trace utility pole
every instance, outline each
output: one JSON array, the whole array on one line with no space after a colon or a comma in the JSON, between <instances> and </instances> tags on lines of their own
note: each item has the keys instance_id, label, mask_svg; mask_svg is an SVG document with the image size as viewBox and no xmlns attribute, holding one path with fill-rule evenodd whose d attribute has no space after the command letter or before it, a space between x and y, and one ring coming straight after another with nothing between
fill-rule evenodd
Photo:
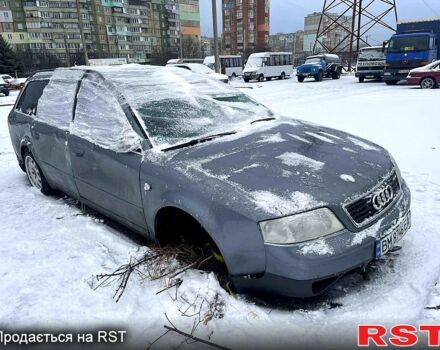
<instances>
[{"instance_id":1,"label":"utility pole","mask_svg":"<svg viewBox=\"0 0 440 350\"><path fill-rule=\"evenodd\" d=\"M80 10L80 5L79 0L76 0L77 15L78 17L80 32L81 40L83 48L84 54L85 65L89 65L88 55L85 40L83 29L83 25Z\"/></svg>"},{"instance_id":2,"label":"utility pole","mask_svg":"<svg viewBox=\"0 0 440 350\"><path fill-rule=\"evenodd\" d=\"M218 74L220 71L220 61L219 57L218 38L217 17L217 15L216 0L212 0L212 6L213 24L214 42L214 46L215 66L215 70Z\"/></svg>"}]
</instances>

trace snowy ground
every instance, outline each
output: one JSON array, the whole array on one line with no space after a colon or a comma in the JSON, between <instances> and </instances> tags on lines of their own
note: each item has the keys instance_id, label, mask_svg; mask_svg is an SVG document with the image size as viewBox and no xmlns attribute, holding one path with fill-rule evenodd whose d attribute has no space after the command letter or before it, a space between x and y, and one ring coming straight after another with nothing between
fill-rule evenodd
<instances>
[{"instance_id":1,"label":"snowy ground","mask_svg":"<svg viewBox=\"0 0 440 350\"><path fill-rule=\"evenodd\" d=\"M117 329L127 329L131 341L146 346L164 332L163 325L168 323L164 313L180 329L189 332L199 316L186 317L180 312L193 302L196 308L188 312L206 314L209 303L217 300L217 315L206 324L201 323L193 334L227 347L236 348L244 344L251 348L293 346L300 348L302 344L329 345L328 335L337 335L339 342L355 343L356 325L360 323L378 323L382 324L436 322L440 321L440 311L434 308L440 304L440 244L440 120L438 116L439 90L427 91L407 86L390 87L380 83L358 84L353 77L347 76L338 81L296 83L296 79L246 84L236 81L234 85L248 87L242 90L280 113L347 131L373 141L387 148L394 155L412 191L413 227L401 243L402 249L372 266L369 282L356 274L345 277L324 297L305 302L295 300L267 303L255 298L229 295L221 288L213 275L191 270L182 275L184 281L175 294L175 289L156 295L164 286L163 281L145 282L134 276L118 304L112 298L116 285L94 290L96 284L95 275L111 271L128 261L131 255L138 256L145 247L127 231L92 215L85 215L68 198L46 197L30 188L24 173L19 169L9 139L6 118L11 106L0 107L0 295L0 328L79 328L84 330L107 326ZM175 334L167 334L152 347L178 346L185 339ZM14 101L12 97L0 97L0 106ZM194 348L195 344L182 344L183 348Z\"/></svg>"}]
</instances>

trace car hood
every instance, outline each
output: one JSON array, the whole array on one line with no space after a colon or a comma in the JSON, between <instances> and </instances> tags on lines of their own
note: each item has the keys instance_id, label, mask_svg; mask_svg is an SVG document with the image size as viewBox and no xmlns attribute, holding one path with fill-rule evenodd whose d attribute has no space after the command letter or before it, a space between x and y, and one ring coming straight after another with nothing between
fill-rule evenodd
<instances>
[{"instance_id":1,"label":"car hood","mask_svg":"<svg viewBox=\"0 0 440 350\"><path fill-rule=\"evenodd\" d=\"M173 168L187 177L207 196L239 211L244 211L258 221L292 214L319 207L341 208L342 204L352 200L371 189L390 174L394 166L388 154L382 147L343 132L289 119L281 119L240 133L195 146L165 153L168 158L167 164L173 164Z\"/></svg>"},{"instance_id":2,"label":"car hood","mask_svg":"<svg viewBox=\"0 0 440 350\"><path fill-rule=\"evenodd\" d=\"M299 69L308 68L319 68L322 66L318 63L311 63L307 64L304 64L299 67Z\"/></svg>"},{"instance_id":3,"label":"car hood","mask_svg":"<svg viewBox=\"0 0 440 350\"><path fill-rule=\"evenodd\" d=\"M259 69L255 67L247 67L243 69L243 73L253 73L257 71Z\"/></svg>"}]
</instances>

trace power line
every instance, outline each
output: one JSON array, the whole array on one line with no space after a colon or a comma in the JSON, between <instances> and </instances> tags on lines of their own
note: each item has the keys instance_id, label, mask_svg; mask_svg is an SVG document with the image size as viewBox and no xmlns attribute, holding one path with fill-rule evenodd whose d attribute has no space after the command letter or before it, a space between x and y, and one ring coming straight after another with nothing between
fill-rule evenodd
<instances>
[{"instance_id":1,"label":"power line","mask_svg":"<svg viewBox=\"0 0 440 350\"><path fill-rule=\"evenodd\" d=\"M428 9L430 9L435 15L440 16L438 12L431 7L426 1L427 0L422 0L422 1Z\"/></svg>"}]
</instances>

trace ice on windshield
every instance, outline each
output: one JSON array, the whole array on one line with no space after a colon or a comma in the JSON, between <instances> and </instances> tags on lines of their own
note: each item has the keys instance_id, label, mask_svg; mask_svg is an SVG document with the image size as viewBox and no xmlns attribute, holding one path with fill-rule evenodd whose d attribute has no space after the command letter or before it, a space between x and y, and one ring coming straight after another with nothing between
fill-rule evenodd
<instances>
[{"instance_id":1,"label":"ice on windshield","mask_svg":"<svg viewBox=\"0 0 440 350\"><path fill-rule=\"evenodd\" d=\"M384 60L385 58L384 52L382 52L382 49L364 49L360 51L359 56L359 61L369 61L380 60Z\"/></svg>"},{"instance_id":2,"label":"ice on windshield","mask_svg":"<svg viewBox=\"0 0 440 350\"><path fill-rule=\"evenodd\" d=\"M249 125L254 120L272 116L271 111L236 89L210 78L177 67L161 67L128 65L121 67L108 67L96 68L123 93L130 106L143 122L150 137L154 144L165 147L181 143L196 138L219 133L233 131Z\"/></svg>"},{"instance_id":3,"label":"ice on windshield","mask_svg":"<svg viewBox=\"0 0 440 350\"><path fill-rule=\"evenodd\" d=\"M314 63L319 63L321 62L321 58L308 58L310 59L306 59L305 63L307 64Z\"/></svg>"}]
</instances>

